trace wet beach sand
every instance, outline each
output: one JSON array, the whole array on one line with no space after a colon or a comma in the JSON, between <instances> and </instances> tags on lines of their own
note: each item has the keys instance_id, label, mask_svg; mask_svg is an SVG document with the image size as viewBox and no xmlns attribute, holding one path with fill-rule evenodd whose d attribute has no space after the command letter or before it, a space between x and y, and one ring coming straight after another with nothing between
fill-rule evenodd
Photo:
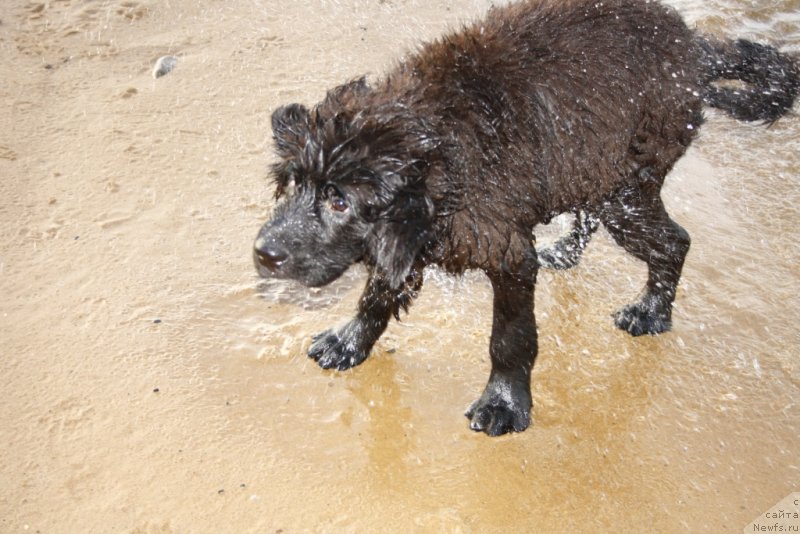
<instances>
[{"instance_id":1,"label":"wet beach sand","mask_svg":"<svg viewBox=\"0 0 800 534\"><path fill-rule=\"evenodd\" d=\"M770 127L742 124L712 110L698 140L669 177L663 195L670 212L693 236L669 334L634 339L614 328L610 313L635 297L645 280L645 268L599 232L578 268L568 272L541 272L535 297L541 349L533 375L533 422L525 433L493 439L470 432L462 412L480 393L487 378L492 289L480 272L454 280L432 269L410 314L393 323L364 365L346 373L323 371L304 355L312 334L350 318L365 278L358 267L321 291L257 279L251 262L251 241L274 204L266 170L271 160L270 112L281 103L318 101L328 87L359 75L379 76L415 44L483 14L491 0L287 1L5 0L0 8L0 456L0 532L75 533L356 532L737 532L789 493L800 490L800 207L800 117L795 113ZM800 1L674 0L673 4L701 31L778 43L784 51L800 52ZM152 66L164 54L178 59L173 71L154 80Z\"/></svg>"}]
</instances>

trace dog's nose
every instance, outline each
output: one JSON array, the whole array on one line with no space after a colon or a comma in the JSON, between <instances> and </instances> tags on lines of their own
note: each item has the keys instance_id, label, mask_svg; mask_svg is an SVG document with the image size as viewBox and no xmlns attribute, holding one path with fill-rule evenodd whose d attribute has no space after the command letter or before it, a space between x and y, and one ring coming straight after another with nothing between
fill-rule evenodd
<instances>
[{"instance_id":1,"label":"dog's nose","mask_svg":"<svg viewBox=\"0 0 800 534\"><path fill-rule=\"evenodd\" d=\"M277 270L289 257L289 253L277 243L269 242L260 239L255 242L254 253L257 263L273 272Z\"/></svg>"}]
</instances>

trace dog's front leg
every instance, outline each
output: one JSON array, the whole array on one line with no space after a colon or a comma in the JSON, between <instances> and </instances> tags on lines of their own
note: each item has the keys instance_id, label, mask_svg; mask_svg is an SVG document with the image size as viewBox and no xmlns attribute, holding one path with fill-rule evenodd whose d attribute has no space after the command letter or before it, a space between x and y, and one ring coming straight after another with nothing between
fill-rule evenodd
<instances>
[{"instance_id":1,"label":"dog's front leg","mask_svg":"<svg viewBox=\"0 0 800 534\"><path fill-rule=\"evenodd\" d=\"M406 310L422 285L422 264L414 267L403 285L398 289L392 289L387 280L374 269L370 269L370 275L359 301L358 311L355 317L338 330L328 330L315 336L307 354L323 368L345 370L362 363L368 356L374 344L385 330L392 315L398 318L401 309Z\"/></svg>"},{"instance_id":2,"label":"dog's front leg","mask_svg":"<svg viewBox=\"0 0 800 534\"><path fill-rule=\"evenodd\" d=\"M488 383L481 397L472 404L465 414L471 421L469 426L476 431L482 431L491 436L523 431L529 425L531 404L530 381L531 372L537 352L537 336L534 318L534 289L537 270L536 251L531 246L518 265L506 266L498 271L486 271L492 283L494 293L492 334L490 342L491 372Z\"/></svg>"}]
</instances>

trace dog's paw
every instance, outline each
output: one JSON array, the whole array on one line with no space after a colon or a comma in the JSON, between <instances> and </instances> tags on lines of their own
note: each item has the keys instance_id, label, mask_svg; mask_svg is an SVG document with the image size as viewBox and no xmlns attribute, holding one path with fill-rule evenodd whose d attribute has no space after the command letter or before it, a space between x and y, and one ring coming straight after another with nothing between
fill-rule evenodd
<instances>
[{"instance_id":1,"label":"dog's paw","mask_svg":"<svg viewBox=\"0 0 800 534\"><path fill-rule=\"evenodd\" d=\"M464 414L470 421L470 427L473 431L484 432L490 436L498 436L510 432L522 432L529 426L531 401L530 393L527 388L520 386L515 387L506 385L500 386L490 383L481 397L472 404Z\"/></svg>"},{"instance_id":2,"label":"dog's paw","mask_svg":"<svg viewBox=\"0 0 800 534\"><path fill-rule=\"evenodd\" d=\"M666 312L660 307L655 307L642 302L638 302L626 306L615 312L613 315L616 326L634 336L640 336L646 334L654 335L671 330L671 323L670 314Z\"/></svg>"},{"instance_id":3,"label":"dog's paw","mask_svg":"<svg viewBox=\"0 0 800 534\"><path fill-rule=\"evenodd\" d=\"M324 369L329 369L346 370L358 365L364 361L368 356L367 352L359 348L355 342L347 336L342 336L331 329L313 337L313 341L308 351L308 356L313 359Z\"/></svg>"}]
</instances>

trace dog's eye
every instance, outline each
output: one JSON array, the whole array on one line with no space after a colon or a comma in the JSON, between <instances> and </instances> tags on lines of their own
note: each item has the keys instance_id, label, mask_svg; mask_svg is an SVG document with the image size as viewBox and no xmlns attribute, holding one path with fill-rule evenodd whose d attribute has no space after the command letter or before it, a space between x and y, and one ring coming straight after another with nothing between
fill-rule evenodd
<instances>
[{"instance_id":1,"label":"dog's eye","mask_svg":"<svg viewBox=\"0 0 800 534\"><path fill-rule=\"evenodd\" d=\"M323 196L326 202L326 205L332 210L338 212L345 212L349 207L348 203L338 188L332 185L327 185L323 191Z\"/></svg>"}]
</instances>

